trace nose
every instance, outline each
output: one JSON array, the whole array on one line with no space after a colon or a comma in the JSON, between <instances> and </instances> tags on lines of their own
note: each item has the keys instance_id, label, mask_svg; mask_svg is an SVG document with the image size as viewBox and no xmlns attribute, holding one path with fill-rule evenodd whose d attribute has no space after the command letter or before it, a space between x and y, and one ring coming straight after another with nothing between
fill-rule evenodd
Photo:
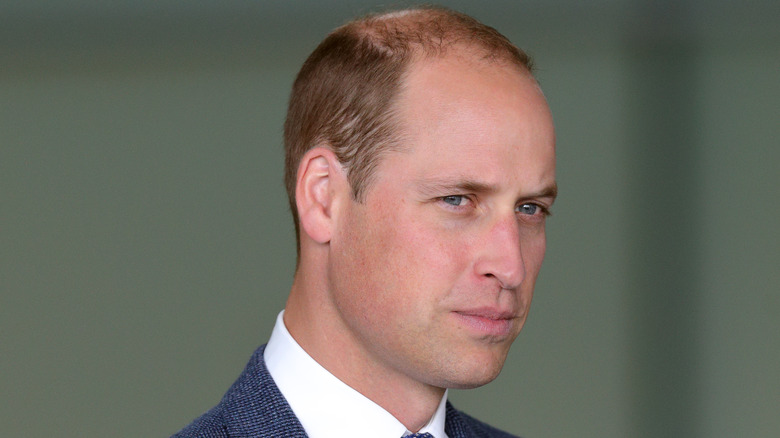
<instances>
[{"instance_id":1,"label":"nose","mask_svg":"<svg viewBox=\"0 0 780 438\"><path fill-rule=\"evenodd\" d=\"M516 217L512 216L495 221L488 229L479 245L478 258L475 265L476 272L479 276L495 278L504 289L514 289L520 286L526 274L521 245L521 239L519 226Z\"/></svg>"}]
</instances>

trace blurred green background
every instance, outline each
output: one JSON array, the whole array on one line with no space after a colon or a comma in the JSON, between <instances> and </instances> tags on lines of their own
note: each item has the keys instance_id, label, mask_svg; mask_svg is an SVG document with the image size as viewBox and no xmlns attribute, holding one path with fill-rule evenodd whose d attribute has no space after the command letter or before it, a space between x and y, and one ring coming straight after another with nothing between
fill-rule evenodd
<instances>
[{"instance_id":1,"label":"blurred green background","mask_svg":"<svg viewBox=\"0 0 780 438\"><path fill-rule=\"evenodd\" d=\"M0 2L0 432L3 436L166 437L215 404L240 372L254 348L265 341L289 289L294 261L294 237L283 189L281 131L290 84L302 61L331 28L388 2L238 1L34 1ZM480 390L452 392L453 403L477 417L525 437L768 437L780 434L780 273L780 172L780 1L725 1L531 0L527 1L443 2L494 26L533 55L557 123L561 194L549 226L549 247L530 318L498 380Z\"/></svg>"}]
</instances>

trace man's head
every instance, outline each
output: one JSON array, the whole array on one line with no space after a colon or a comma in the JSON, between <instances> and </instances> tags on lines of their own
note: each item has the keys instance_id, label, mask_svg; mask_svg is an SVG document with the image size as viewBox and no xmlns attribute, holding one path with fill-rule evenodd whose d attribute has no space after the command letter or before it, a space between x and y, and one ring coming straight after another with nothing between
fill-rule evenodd
<instances>
[{"instance_id":1,"label":"man's head","mask_svg":"<svg viewBox=\"0 0 780 438\"><path fill-rule=\"evenodd\" d=\"M399 131L396 102L409 67L414 61L443 57L451 52L467 48L476 57L493 62L513 64L530 72L533 66L530 58L494 29L464 14L441 8L429 7L369 16L348 23L330 33L306 60L293 85L284 131L285 147L285 181L300 251L299 219L295 201L296 176L302 155L312 147L323 146L331 149L345 168L355 199L362 200L378 163L386 153L403 148L402 135Z\"/></svg>"},{"instance_id":2,"label":"man's head","mask_svg":"<svg viewBox=\"0 0 780 438\"><path fill-rule=\"evenodd\" d=\"M545 250L545 220L556 195L554 133L550 111L523 55L493 30L457 13L426 9L354 22L327 38L304 67L292 94L324 95L292 103L286 129L288 144L288 168L297 170L294 178L288 174L288 189L300 220L301 260L284 319L290 331L304 349L331 372L374 401L394 394L367 394L383 387L467 388L484 384L498 376L511 344L525 322ZM319 120L319 131L303 136L309 140L289 149L297 131L315 131L299 112ZM339 62L356 63L346 91L339 84L346 70ZM343 38L354 42L337 50ZM370 53L356 57L339 51ZM392 67L377 67L372 64L390 62ZM314 71L325 62L327 73ZM405 52L394 62L395 51Z\"/></svg>"}]
</instances>

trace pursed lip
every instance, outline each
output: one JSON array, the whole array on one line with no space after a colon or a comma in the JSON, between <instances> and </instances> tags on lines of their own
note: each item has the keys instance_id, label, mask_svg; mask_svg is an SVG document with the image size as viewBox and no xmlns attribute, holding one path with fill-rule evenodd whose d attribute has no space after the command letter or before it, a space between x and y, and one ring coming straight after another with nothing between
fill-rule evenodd
<instances>
[{"instance_id":1,"label":"pursed lip","mask_svg":"<svg viewBox=\"0 0 780 438\"><path fill-rule=\"evenodd\" d=\"M492 338L502 339L507 337L513 333L513 329L517 313L511 310L502 309L491 307L482 307L470 309L458 310L453 312L460 321L471 330L482 336L486 336Z\"/></svg>"},{"instance_id":2,"label":"pursed lip","mask_svg":"<svg viewBox=\"0 0 780 438\"><path fill-rule=\"evenodd\" d=\"M466 316L471 316L495 320L503 320L516 318L516 312L509 310L505 310L493 307L482 307L478 308L461 310L457 310L454 312Z\"/></svg>"}]
</instances>

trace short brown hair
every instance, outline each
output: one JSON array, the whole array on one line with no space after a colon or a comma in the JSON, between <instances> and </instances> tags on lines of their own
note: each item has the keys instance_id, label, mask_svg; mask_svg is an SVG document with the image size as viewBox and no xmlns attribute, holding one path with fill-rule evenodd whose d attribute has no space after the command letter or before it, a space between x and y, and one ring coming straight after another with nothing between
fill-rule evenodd
<instances>
[{"instance_id":1,"label":"short brown hair","mask_svg":"<svg viewBox=\"0 0 780 438\"><path fill-rule=\"evenodd\" d=\"M398 123L394 103L409 65L416 58L441 57L451 46L460 45L475 49L484 59L508 62L532 71L531 58L496 30L465 14L439 7L423 7L371 15L352 21L336 29L325 38L304 63L294 82L284 127L285 157L285 183L294 220L299 252L300 238L295 193L298 166L303 155L314 146L328 146L344 167L355 199L362 202L374 170L383 154L399 147Z\"/></svg>"}]
</instances>

